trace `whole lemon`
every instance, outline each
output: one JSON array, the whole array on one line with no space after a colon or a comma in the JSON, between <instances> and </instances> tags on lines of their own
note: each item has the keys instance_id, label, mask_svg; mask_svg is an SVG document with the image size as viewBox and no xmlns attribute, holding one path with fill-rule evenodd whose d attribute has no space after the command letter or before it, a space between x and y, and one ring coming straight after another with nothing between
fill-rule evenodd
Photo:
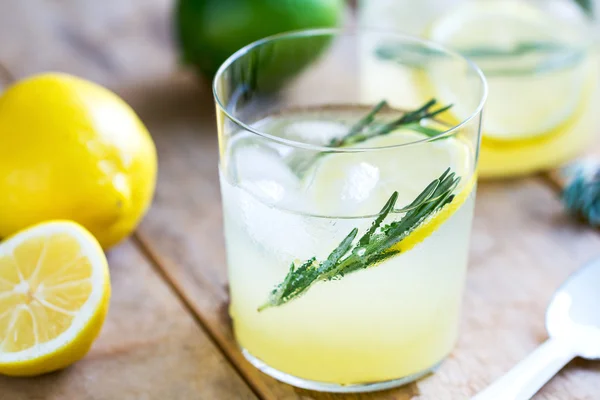
<instances>
[{"instance_id":1,"label":"whole lemon","mask_svg":"<svg viewBox=\"0 0 600 400\"><path fill-rule=\"evenodd\" d=\"M78 222L89 230L106 250L132 232L148 208L154 192L157 166L155 146L147 130L131 108L114 93L96 84L65 74L47 73L25 79L8 88L0 98L0 238L6 237L28 226L51 219L68 219Z\"/></svg>"}]
</instances>

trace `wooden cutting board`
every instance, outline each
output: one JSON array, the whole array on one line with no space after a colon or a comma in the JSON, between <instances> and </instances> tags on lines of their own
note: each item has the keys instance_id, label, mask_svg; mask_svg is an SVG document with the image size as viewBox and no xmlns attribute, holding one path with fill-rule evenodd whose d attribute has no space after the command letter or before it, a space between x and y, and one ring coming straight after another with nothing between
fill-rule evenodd
<instances>
[{"instance_id":1,"label":"wooden cutting board","mask_svg":"<svg viewBox=\"0 0 600 400\"><path fill-rule=\"evenodd\" d=\"M243 359L233 340L227 309L227 286L221 224L221 212L217 174L217 147L211 91L188 73L179 71L170 33L171 0L102 0L30 0L0 2L0 81L3 85L36 72L53 69L70 72L112 87L134 107L149 128L158 146L160 169L155 203L134 237L109 253L114 293L106 326L90 354L82 361L64 371L33 379L0 378L0 400L49 399L337 399L451 400L468 398L506 371L546 338L543 319L545 307L552 293L567 276L585 262L600 255L600 239L598 233L567 218L557 198L556 188L546 176L479 184L470 261L459 344L435 375L398 389L373 394L335 395L318 393L292 388L258 372ZM575 360L534 398L540 400L600 400L600 363Z\"/></svg>"}]
</instances>

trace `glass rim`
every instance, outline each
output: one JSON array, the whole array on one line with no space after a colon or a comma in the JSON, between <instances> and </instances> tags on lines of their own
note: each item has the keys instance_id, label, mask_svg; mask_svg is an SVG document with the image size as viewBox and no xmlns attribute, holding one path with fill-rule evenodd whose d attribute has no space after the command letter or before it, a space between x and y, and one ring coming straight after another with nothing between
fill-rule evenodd
<instances>
[{"instance_id":1,"label":"glass rim","mask_svg":"<svg viewBox=\"0 0 600 400\"><path fill-rule=\"evenodd\" d=\"M242 129L285 146L322 152L337 153L347 153L366 152L391 149L411 146L434 141L446 137L452 136L482 112L488 95L488 86L487 81L482 71L473 61L457 52L433 41L402 33L387 30L375 29L355 28L349 31L342 28L319 28L313 29L297 30L275 34L255 41L239 49L225 60L216 73L212 83L213 96L218 108L224 113L226 117ZM289 139L267 133L253 127L231 114L221 100L218 94L218 84L221 77L234 62L251 51L263 45L281 40L318 36L357 36L362 33L369 33L386 35L413 42L446 54L456 59L461 59L476 75L481 85L481 93L479 101L473 112L456 124L434 136L428 136L422 139L393 145L369 147L330 147L323 145L316 145L296 140Z\"/></svg>"}]
</instances>

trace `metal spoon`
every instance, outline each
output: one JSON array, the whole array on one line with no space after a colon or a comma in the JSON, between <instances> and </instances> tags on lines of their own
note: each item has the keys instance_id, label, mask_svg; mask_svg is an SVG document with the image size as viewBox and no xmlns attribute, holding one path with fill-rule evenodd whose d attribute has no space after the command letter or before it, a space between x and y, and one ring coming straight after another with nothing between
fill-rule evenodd
<instances>
[{"instance_id":1,"label":"metal spoon","mask_svg":"<svg viewBox=\"0 0 600 400\"><path fill-rule=\"evenodd\" d=\"M546 312L546 328L549 335L549 339L502 377L491 385L475 396L471 400L528 400L547 382L570 361L577 356L589 359L600 359L600 259L596 259L569 277L554 295Z\"/></svg>"}]
</instances>

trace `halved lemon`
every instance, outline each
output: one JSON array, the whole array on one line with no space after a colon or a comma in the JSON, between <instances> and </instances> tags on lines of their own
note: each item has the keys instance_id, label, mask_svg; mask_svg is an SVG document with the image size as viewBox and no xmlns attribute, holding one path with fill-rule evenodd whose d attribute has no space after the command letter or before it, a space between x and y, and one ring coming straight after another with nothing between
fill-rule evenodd
<instances>
[{"instance_id":1,"label":"halved lemon","mask_svg":"<svg viewBox=\"0 0 600 400\"><path fill-rule=\"evenodd\" d=\"M365 216L376 214L396 190L399 195L396 203L399 208L410 204L425 188L429 183L438 178L443 171L450 167L461 179L456 189L453 201L437 213L431 216L397 246L399 250L406 251L426 238L451 216L466 200L473 190L476 178L473 172L474 158L474 149L464 140L458 137L449 137L443 139L389 149L380 149L363 152L335 153L324 156L304 178L306 193L312 204L311 208L324 215ZM409 129L400 129L387 135L374 138L359 145L363 147L384 147L419 141L428 138L424 135Z\"/></svg>"},{"instance_id":2,"label":"halved lemon","mask_svg":"<svg viewBox=\"0 0 600 400\"><path fill-rule=\"evenodd\" d=\"M0 244L0 374L17 376L32 376L63 368L82 358L87 352L100 331L107 313L110 295L109 271L106 258L96 239L80 225L65 220L40 224L19 233Z\"/></svg>"},{"instance_id":3,"label":"halved lemon","mask_svg":"<svg viewBox=\"0 0 600 400\"><path fill-rule=\"evenodd\" d=\"M489 87L489 93L484 114L484 140L502 142L529 140L560 133L576 122L589 101L593 91L593 83L597 67L590 53L584 46L583 28L588 23L583 15L571 17L579 19L579 24L565 23L552 15L524 2L515 0L466 2L433 22L426 34L429 38L452 48L473 59L485 73ZM459 121L469 116L471 108L460 106L465 103L449 97L453 93L460 93L459 87L454 87L456 72L442 65L428 72L433 90L443 102L456 104L452 111ZM572 27L578 25L581 30Z\"/></svg>"}]
</instances>

